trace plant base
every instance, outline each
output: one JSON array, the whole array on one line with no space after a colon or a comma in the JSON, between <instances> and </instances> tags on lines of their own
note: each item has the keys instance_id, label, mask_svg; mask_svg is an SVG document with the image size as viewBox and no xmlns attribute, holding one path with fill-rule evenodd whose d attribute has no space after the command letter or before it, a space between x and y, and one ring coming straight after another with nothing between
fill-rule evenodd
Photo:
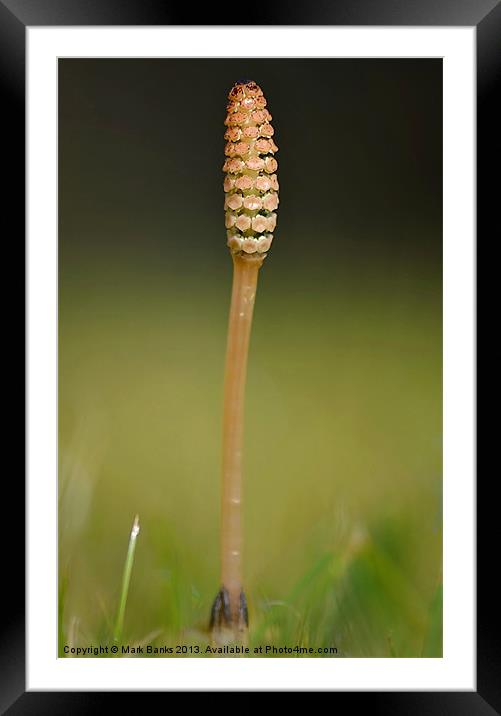
<instances>
[{"instance_id":1,"label":"plant base","mask_svg":"<svg viewBox=\"0 0 501 716\"><path fill-rule=\"evenodd\" d=\"M238 599L238 604L232 604L228 590L223 586L218 593L215 599L211 610L210 625L210 629L213 640L219 644L235 641L240 642L244 640L247 633L248 625L248 612L246 598L242 589Z\"/></svg>"}]
</instances>

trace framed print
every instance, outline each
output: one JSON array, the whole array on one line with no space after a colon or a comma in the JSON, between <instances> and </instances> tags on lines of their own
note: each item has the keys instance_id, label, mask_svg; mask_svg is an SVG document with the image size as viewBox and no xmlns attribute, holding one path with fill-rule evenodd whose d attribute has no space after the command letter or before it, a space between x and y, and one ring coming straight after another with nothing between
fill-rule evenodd
<instances>
[{"instance_id":1,"label":"framed print","mask_svg":"<svg viewBox=\"0 0 501 716\"><path fill-rule=\"evenodd\" d=\"M100 709L108 691L330 691L337 698L367 698L384 713L496 713L501 709L496 673L500 654L492 635L499 620L486 582L493 565L484 563L493 534L489 485L478 481L475 468L475 231L486 233L492 222L495 189L486 177L487 147L497 124L493 101L499 74L500 7L495 1L449 8L446 3L349 6L269 9L267 18L211 18L208 24L186 24L183 10L163 4L41 3L0 2L1 57L10 144L17 149L9 166L8 203L26 210L27 402L26 495L18 475L11 477L16 534L26 505L26 612L21 538L9 550L9 619L1 639L2 713ZM20 224L10 233L22 247Z\"/></svg>"}]
</instances>

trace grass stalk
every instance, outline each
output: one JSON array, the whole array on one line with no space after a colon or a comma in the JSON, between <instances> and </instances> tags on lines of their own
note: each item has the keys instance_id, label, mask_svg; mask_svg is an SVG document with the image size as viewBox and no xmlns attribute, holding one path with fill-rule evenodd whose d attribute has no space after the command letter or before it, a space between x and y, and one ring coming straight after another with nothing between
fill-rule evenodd
<instances>
[{"instance_id":1,"label":"grass stalk","mask_svg":"<svg viewBox=\"0 0 501 716\"><path fill-rule=\"evenodd\" d=\"M138 515L136 515L131 529L123 573L119 605L115 625L113 638L114 642L120 643L122 639L124 619L128 595L131 576L134 560L136 541L140 530L139 519Z\"/></svg>"}]
</instances>

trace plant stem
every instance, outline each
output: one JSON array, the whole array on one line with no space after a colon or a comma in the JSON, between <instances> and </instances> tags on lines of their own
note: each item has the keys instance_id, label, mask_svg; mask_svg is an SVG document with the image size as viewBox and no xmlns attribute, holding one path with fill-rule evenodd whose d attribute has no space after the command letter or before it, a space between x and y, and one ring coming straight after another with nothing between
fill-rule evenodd
<instances>
[{"instance_id":1,"label":"plant stem","mask_svg":"<svg viewBox=\"0 0 501 716\"><path fill-rule=\"evenodd\" d=\"M228 596L231 623L234 627L241 621L242 567L242 468L244 421L244 405L248 352L259 269L263 261L264 256L253 254L233 254L234 269L232 294L229 320L224 387L221 525L221 583Z\"/></svg>"},{"instance_id":2,"label":"plant stem","mask_svg":"<svg viewBox=\"0 0 501 716\"><path fill-rule=\"evenodd\" d=\"M120 642L122 638L123 625L130 581L134 559L136 541L140 530L138 514L136 516L131 529L126 558L124 566L120 598L114 633L114 642Z\"/></svg>"}]
</instances>

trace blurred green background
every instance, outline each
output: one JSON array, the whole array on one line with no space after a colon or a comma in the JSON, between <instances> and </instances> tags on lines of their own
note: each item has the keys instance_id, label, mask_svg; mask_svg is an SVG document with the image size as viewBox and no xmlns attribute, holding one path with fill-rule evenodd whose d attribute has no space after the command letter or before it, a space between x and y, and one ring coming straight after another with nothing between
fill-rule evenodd
<instances>
[{"instance_id":1,"label":"blurred green background","mask_svg":"<svg viewBox=\"0 0 501 716\"><path fill-rule=\"evenodd\" d=\"M280 206L274 244L261 272L251 344L247 393L245 460L245 580L251 620L251 643L337 647L339 657L442 656L441 568L442 564L442 64L440 60L175 60L59 59L59 517L60 647L110 643L130 528L136 512L141 523L125 617L124 640L131 644L205 643L210 608L219 586L219 487L223 367L232 271L224 230L222 176L226 95L238 77L255 78L267 96L279 148Z\"/></svg>"}]
</instances>

